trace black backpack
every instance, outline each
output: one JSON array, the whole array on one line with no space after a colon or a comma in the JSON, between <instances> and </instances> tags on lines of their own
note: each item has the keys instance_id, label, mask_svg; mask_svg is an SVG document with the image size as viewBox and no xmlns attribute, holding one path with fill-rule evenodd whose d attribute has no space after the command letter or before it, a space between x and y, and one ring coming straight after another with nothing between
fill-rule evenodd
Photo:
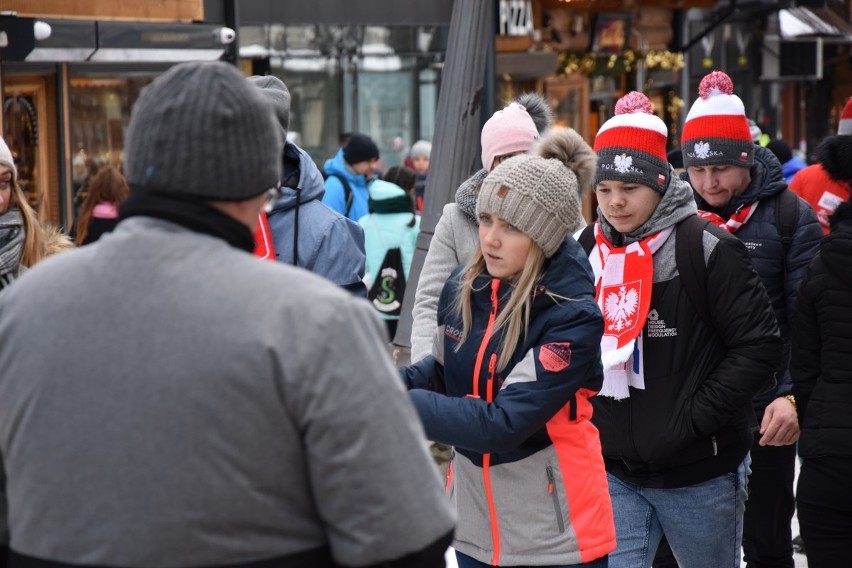
<instances>
[{"instance_id":1,"label":"black backpack","mask_svg":"<svg viewBox=\"0 0 852 568\"><path fill-rule=\"evenodd\" d=\"M342 185L344 190L345 200L345 206L343 214L344 216L348 217L352 204L353 199L353 195L352 190L350 185L345 177L337 173L328 173L326 177L332 177L336 178L340 181Z\"/></svg>"},{"instance_id":2,"label":"black backpack","mask_svg":"<svg viewBox=\"0 0 852 568\"><path fill-rule=\"evenodd\" d=\"M706 292L707 270L704 262L703 231L710 222L696 215L687 218L677 224L675 252L676 265L683 285L688 297L703 320L712 325L712 319L707 301ZM793 240L798 218L798 197L790 189L785 189L775 197L776 228L778 228L784 253L784 277L787 273L787 255ZM589 255L595 246L594 225L589 225L581 233L577 241Z\"/></svg>"},{"instance_id":3,"label":"black backpack","mask_svg":"<svg viewBox=\"0 0 852 568\"><path fill-rule=\"evenodd\" d=\"M400 316L406 287L405 275L400 247L388 248L368 292L368 298L376 310L385 315L394 316Z\"/></svg>"}]
</instances>

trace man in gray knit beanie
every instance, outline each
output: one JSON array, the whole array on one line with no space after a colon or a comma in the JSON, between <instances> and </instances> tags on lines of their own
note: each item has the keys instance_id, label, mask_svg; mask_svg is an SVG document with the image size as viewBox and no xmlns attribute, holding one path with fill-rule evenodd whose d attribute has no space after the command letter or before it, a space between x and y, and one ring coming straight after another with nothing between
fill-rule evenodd
<instances>
[{"instance_id":1,"label":"man in gray knit beanie","mask_svg":"<svg viewBox=\"0 0 852 568\"><path fill-rule=\"evenodd\" d=\"M168 565L172 567L383 566L390 568L443 565L454 527L454 513L423 442L423 428L386 352L386 331L370 305L306 270L255 258L251 228L279 176L283 138L272 108L260 91L229 63L178 64L146 87L134 108L126 144L126 171L132 189L115 230L95 242L37 264L0 295L0 556L12 566L99 567ZM74 322L70 325L44 325L49 321Z\"/></svg>"}]
</instances>

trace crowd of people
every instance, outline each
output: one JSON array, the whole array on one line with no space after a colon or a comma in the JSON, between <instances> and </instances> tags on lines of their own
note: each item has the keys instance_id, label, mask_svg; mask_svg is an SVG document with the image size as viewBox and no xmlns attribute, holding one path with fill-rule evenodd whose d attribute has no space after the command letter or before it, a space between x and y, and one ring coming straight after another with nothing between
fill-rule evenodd
<instances>
[{"instance_id":1,"label":"crowd of people","mask_svg":"<svg viewBox=\"0 0 852 568\"><path fill-rule=\"evenodd\" d=\"M288 135L292 102L286 85L275 76L244 76L230 64L179 63L145 87L133 109L121 167L106 165L87 177L70 237L40 221L18 185L14 155L0 138L0 561L0 567L437 567L451 546L459 567L512 566L643 568L793 567L793 514L812 568L836 566L852 555L852 493L844 474L852 472L852 364L852 278L844 267L852 258L852 98L808 166L780 139L764 138L723 71L704 76L677 141L640 91L623 95L590 144L571 128L555 126L549 105L537 93L523 93L488 118L480 132L482 167L462 183L438 220L417 285L408 285L430 166L431 142L413 143L404 164L379 172L380 148L366 133L346 133L336 154L320 168ZM387 352L406 294L414 294L410 365L396 369ZM585 219L582 202L591 193L598 208Z\"/></svg>"}]
</instances>

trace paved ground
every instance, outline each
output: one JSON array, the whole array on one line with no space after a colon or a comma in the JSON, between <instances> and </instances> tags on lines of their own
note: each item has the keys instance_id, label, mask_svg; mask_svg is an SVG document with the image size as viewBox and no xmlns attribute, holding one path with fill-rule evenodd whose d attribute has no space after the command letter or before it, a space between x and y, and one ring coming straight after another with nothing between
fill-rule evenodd
<instances>
[{"instance_id":1,"label":"paved ground","mask_svg":"<svg viewBox=\"0 0 852 568\"><path fill-rule=\"evenodd\" d=\"M806 557L802 554L794 554L795 568L807 568L807 562ZM446 556L447 562L447 568L457 568L457 565L455 555L452 549L449 549ZM792 533L794 537L799 535L799 530L797 518L794 516L792 524ZM796 475L798 478L798 463L797 461ZM746 566L743 563L743 568Z\"/></svg>"}]
</instances>

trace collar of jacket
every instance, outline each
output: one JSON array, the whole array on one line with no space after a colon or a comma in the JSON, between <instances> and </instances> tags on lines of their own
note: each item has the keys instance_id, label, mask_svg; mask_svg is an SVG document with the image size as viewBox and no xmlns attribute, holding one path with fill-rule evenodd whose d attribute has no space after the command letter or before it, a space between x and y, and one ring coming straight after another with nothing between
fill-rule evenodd
<instances>
[{"instance_id":1,"label":"collar of jacket","mask_svg":"<svg viewBox=\"0 0 852 568\"><path fill-rule=\"evenodd\" d=\"M569 234L555 254L546 262L545 270L534 291L534 308L552 305L555 301L551 295L571 299L578 299L583 297L594 298L594 278L587 257L582 248ZM492 277L487 273L479 276L475 282L473 299L477 306L484 305L490 309L490 284ZM502 281L498 292L499 302L502 306L512 290L512 285L506 281Z\"/></svg>"},{"instance_id":2,"label":"collar of jacket","mask_svg":"<svg viewBox=\"0 0 852 568\"><path fill-rule=\"evenodd\" d=\"M254 251L254 238L250 228L221 211L209 205L206 201L193 197L173 195L143 187L133 185L127 199L119 206L119 220L135 216L145 216L157 218L171 222L193 231L220 238L236 248L250 252Z\"/></svg>"}]
</instances>

